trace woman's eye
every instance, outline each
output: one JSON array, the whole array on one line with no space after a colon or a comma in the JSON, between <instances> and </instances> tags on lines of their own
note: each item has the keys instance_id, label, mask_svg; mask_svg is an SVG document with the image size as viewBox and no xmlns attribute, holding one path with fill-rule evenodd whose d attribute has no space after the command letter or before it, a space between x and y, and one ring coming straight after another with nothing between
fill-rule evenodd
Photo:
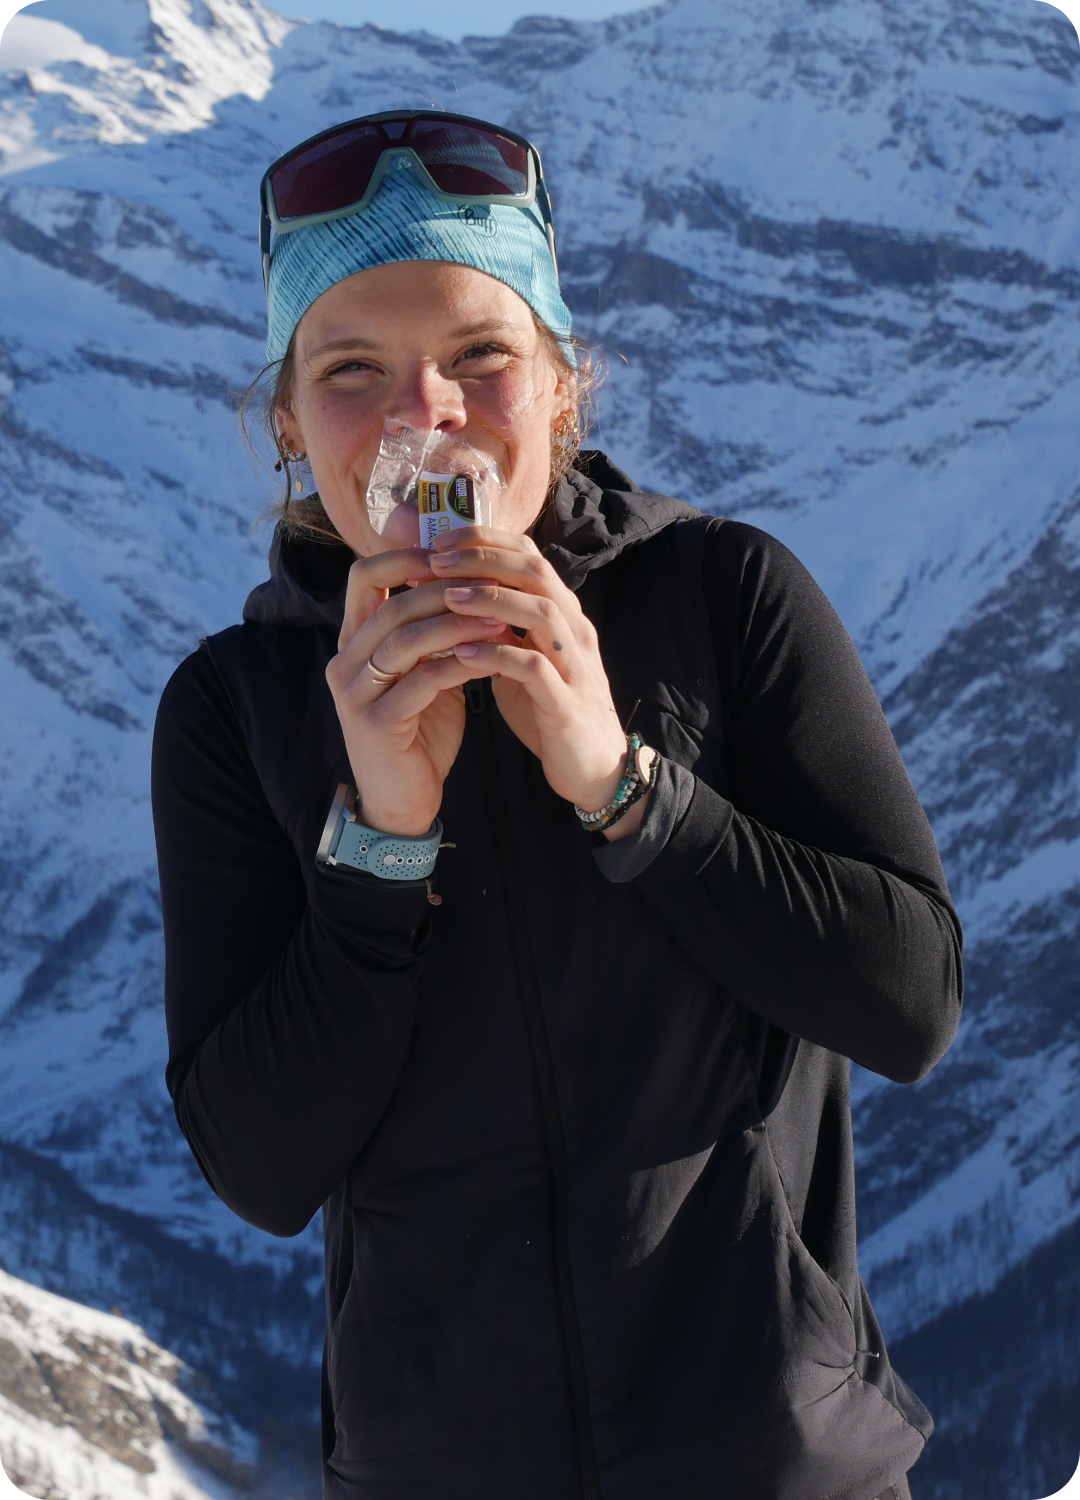
<instances>
[{"instance_id":1,"label":"woman's eye","mask_svg":"<svg viewBox=\"0 0 1080 1500\"><path fill-rule=\"evenodd\" d=\"M344 373L349 373L358 371L363 372L370 371L373 367L365 362L357 360L343 362L331 368L326 372L327 376L332 376Z\"/></svg>"},{"instance_id":2,"label":"woman's eye","mask_svg":"<svg viewBox=\"0 0 1080 1500\"><path fill-rule=\"evenodd\" d=\"M506 352L502 347L496 344L480 344L470 347L464 351L461 357L465 359L481 359L496 355L500 355Z\"/></svg>"}]
</instances>

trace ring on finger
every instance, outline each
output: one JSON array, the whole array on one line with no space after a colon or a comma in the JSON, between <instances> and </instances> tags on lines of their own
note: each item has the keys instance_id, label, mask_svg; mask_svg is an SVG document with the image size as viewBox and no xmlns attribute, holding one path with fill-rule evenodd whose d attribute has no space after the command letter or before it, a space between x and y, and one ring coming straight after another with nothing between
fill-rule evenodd
<instances>
[{"instance_id":1,"label":"ring on finger","mask_svg":"<svg viewBox=\"0 0 1080 1500\"><path fill-rule=\"evenodd\" d=\"M402 675L399 673L387 673L378 668L374 663L370 656L366 661L366 666L375 682L380 685L387 685L397 680Z\"/></svg>"}]
</instances>

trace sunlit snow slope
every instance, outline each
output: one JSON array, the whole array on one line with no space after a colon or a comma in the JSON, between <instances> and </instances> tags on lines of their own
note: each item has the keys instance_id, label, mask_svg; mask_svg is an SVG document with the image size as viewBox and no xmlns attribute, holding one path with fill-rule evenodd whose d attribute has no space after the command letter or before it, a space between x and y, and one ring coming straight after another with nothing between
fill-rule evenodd
<instances>
[{"instance_id":1,"label":"sunlit snow slope","mask_svg":"<svg viewBox=\"0 0 1080 1500\"><path fill-rule=\"evenodd\" d=\"M251 1487L254 1443L225 1418L212 1415L197 1398L199 1381L172 1356L155 1345L134 1325L39 1290L0 1272L0 1456L9 1475L24 1492L46 1496L104 1493L112 1500L202 1500L236 1500Z\"/></svg>"},{"instance_id":2,"label":"sunlit snow slope","mask_svg":"<svg viewBox=\"0 0 1080 1500\"><path fill-rule=\"evenodd\" d=\"M18 17L0 48L0 787L0 1258L12 1272L99 1307L116 1304L196 1366L245 1351L222 1389L244 1422L256 1408L307 1415L314 1403L320 1270L315 1235L280 1243L248 1229L214 1202L178 1138L161 1081L160 948L146 784L149 733L160 686L201 635L231 622L264 567L266 532L252 529L268 490L236 439L236 397L260 366L264 311L254 238L257 180L270 158L303 136L352 113L431 103L505 121L538 141L553 188L568 301L610 359L601 443L643 483L766 527L794 548L826 587L861 647L932 817L969 933L969 993L959 1040L925 1083L905 1090L856 1069L862 1264L899 1367L940 1419L918 1472L920 1500L1026 1500L1063 1485L1078 1453L1080 942L1080 428L1080 43L1063 16L1035 0L678 0L609 23L522 22L505 38L451 44L429 36L291 23L248 0L48 0Z\"/></svg>"}]
</instances>

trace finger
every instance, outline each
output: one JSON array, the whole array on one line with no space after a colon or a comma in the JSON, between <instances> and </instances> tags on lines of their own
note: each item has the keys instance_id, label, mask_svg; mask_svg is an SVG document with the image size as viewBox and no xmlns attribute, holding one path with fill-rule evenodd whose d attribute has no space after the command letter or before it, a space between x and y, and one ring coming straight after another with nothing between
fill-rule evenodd
<instances>
[{"instance_id":1,"label":"finger","mask_svg":"<svg viewBox=\"0 0 1080 1500\"><path fill-rule=\"evenodd\" d=\"M507 625L528 631L531 646L553 657L562 676L572 671L580 656L579 646L573 632L558 605L546 595L528 594L520 590L491 586L470 585L447 588L444 592L447 607L456 614L499 619Z\"/></svg>"},{"instance_id":2,"label":"finger","mask_svg":"<svg viewBox=\"0 0 1080 1500\"><path fill-rule=\"evenodd\" d=\"M531 550L507 547L497 547L486 544L432 555L431 566L434 575L452 584L463 583L482 576L489 576L498 582L531 594L541 594L553 599L563 611L567 619L575 622L584 617L576 595L566 587L549 562L532 546Z\"/></svg>"},{"instance_id":3,"label":"finger","mask_svg":"<svg viewBox=\"0 0 1080 1500\"><path fill-rule=\"evenodd\" d=\"M444 559L466 553L475 554L484 550L506 553L514 557L541 560L542 555L531 538L525 534L497 531L490 527L471 526L440 534L436 541L436 549L428 553L429 566L436 576L441 576ZM551 575L558 577L552 568Z\"/></svg>"},{"instance_id":4,"label":"finger","mask_svg":"<svg viewBox=\"0 0 1080 1500\"><path fill-rule=\"evenodd\" d=\"M368 711L370 718L379 728L391 731L396 727L404 727L433 703L440 693L461 686L477 675L467 663L459 661L454 655L436 660L425 660L399 679L392 687L385 689Z\"/></svg>"},{"instance_id":5,"label":"finger","mask_svg":"<svg viewBox=\"0 0 1080 1500\"><path fill-rule=\"evenodd\" d=\"M445 613L432 619L410 622L391 633L368 658L379 672L401 676L412 670L423 658L449 651L466 642L479 640L484 641L501 636L506 630L505 623L497 619L487 619Z\"/></svg>"},{"instance_id":6,"label":"finger","mask_svg":"<svg viewBox=\"0 0 1080 1500\"><path fill-rule=\"evenodd\" d=\"M549 562L537 552L516 552L484 546L433 558L433 569L452 587L473 587L477 574L483 572L494 576L506 590L550 601L557 613L547 615L548 631L541 631L536 644L546 651L554 650L556 640L564 650L571 640L582 654L595 654L597 647L596 633L578 598L562 581ZM516 618L511 622L516 628L531 629L534 623L543 624L544 615ZM502 606L491 609L493 614L502 615Z\"/></svg>"},{"instance_id":7,"label":"finger","mask_svg":"<svg viewBox=\"0 0 1080 1500\"><path fill-rule=\"evenodd\" d=\"M338 653L344 655L355 672L371 656L394 631L409 623L447 614L443 584L430 582L418 584L415 588L383 598L347 639L343 628ZM382 666L386 659L381 652L378 660ZM490 582L479 578L476 583Z\"/></svg>"},{"instance_id":8,"label":"finger","mask_svg":"<svg viewBox=\"0 0 1080 1500\"><path fill-rule=\"evenodd\" d=\"M494 621L489 625L475 619L444 614L438 621L419 623L403 628L410 633L389 648L386 644L366 658L359 658L354 654L355 641L331 660L326 669L326 677L338 708L348 713L369 715L376 705L397 689L400 681L427 666L432 659L450 662L460 674L461 666L454 656L454 648L465 639L498 638L506 630L501 622ZM455 680L464 681L473 674L467 672ZM417 634L427 623L428 635Z\"/></svg>"},{"instance_id":9,"label":"finger","mask_svg":"<svg viewBox=\"0 0 1080 1500\"><path fill-rule=\"evenodd\" d=\"M389 590L415 580L430 580L433 576L430 567L430 554L423 548L392 550L359 558L350 568L343 621L339 638L339 647L352 637L360 626L388 596Z\"/></svg>"},{"instance_id":10,"label":"finger","mask_svg":"<svg viewBox=\"0 0 1080 1500\"><path fill-rule=\"evenodd\" d=\"M455 648L456 657L471 668L473 676L501 676L520 683L533 699L537 709L556 717L564 711L567 703L567 685L554 666L542 652L504 644L471 642L462 644Z\"/></svg>"},{"instance_id":11,"label":"finger","mask_svg":"<svg viewBox=\"0 0 1080 1500\"><path fill-rule=\"evenodd\" d=\"M489 526L471 525L439 533L433 542L434 555L471 546L489 545L523 553L529 552L539 555L539 550L531 537L523 533L503 531Z\"/></svg>"}]
</instances>

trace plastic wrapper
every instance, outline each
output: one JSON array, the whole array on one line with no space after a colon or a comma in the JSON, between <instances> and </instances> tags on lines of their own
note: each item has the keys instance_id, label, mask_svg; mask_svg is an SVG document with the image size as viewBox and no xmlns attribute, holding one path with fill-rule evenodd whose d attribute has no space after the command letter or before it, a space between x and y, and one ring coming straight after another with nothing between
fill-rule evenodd
<instances>
[{"instance_id":1,"label":"plastic wrapper","mask_svg":"<svg viewBox=\"0 0 1080 1500\"><path fill-rule=\"evenodd\" d=\"M439 533L464 526L498 524L498 505L506 486L496 461L451 434L414 428L394 419L387 419L367 491L367 515L375 533L390 536L403 547L418 545L430 549Z\"/></svg>"}]
</instances>

